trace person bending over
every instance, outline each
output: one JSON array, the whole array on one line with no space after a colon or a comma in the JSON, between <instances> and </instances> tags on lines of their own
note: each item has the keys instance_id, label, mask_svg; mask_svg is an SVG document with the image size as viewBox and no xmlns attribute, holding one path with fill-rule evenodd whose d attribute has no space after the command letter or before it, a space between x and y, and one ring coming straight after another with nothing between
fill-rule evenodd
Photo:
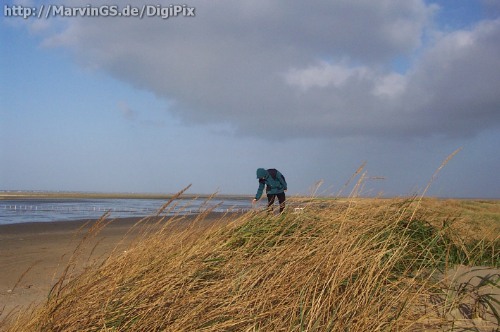
<instances>
[{"instance_id":1,"label":"person bending over","mask_svg":"<svg viewBox=\"0 0 500 332\"><path fill-rule=\"evenodd\" d=\"M260 199L263 193L264 187L266 187L266 191L268 202L268 211L272 212L274 203L277 196L279 203L279 209L281 214L285 208L285 203L286 199L285 195L285 191L287 191L287 184L284 176L277 170L273 168L270 169L258 168L256 172L257 178L259 181L259 186L257 192L253 201L254 204Z\"/></svg>"}]
</instances>

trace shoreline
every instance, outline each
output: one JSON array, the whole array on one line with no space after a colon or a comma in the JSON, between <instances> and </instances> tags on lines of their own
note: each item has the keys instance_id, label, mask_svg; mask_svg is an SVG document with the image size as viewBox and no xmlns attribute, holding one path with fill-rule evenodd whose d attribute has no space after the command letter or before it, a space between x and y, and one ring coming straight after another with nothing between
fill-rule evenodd
<instances>
[{"instance_id":1,"label":"shoreline","mask_svg":"<svg viewBox=\"0 0 500 332\"><path fill-rule=\"evenodd\" d=\"M50 231L67 231L76 230L88 223L95 223L99 218L79 218L81 219L69 220L56 220L50 221L28 222L0 224L0 239L5 234L34 233ZM127 217L123 218L110 218L114 221L119 222L124 225L126 224L130 226L144 217Z\"/></svg>"},{"instance_id":2,"label":"shoreline","mask_svg":"<svg viewBox=\"0 0 500 332\"><path fill-rule=\"evenodd\" d=\"M129 218L155 216L160 209L165 209L161 215L172 216L180 214L198 214L210 210L214 212L244 212L251 209L251 200L237 197L223 197L210 199L198 198L194 199L188 198L163 199L150 197L139 196L97 198L88 196L70 197L58 197L53 196L47 197L19 196L14 199L0 199L0 225L35 222L68 221L76 221L80 219L97 219L110 212L110 218Z\"/></svg>"}]
</instances>

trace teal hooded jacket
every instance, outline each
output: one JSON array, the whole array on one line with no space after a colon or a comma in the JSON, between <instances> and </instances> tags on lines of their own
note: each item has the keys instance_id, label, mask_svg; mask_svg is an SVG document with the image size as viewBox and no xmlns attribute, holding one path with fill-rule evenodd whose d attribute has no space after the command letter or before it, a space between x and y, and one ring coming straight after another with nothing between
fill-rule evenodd
<instances>
[{"instance_id":1,"label":"teal hooded jacket","mask_svg":"<svg viewBox=\"0 0 500 332\"><path fill-rule=\"evenodd\" d=\"M279 194L284 192L287 188L287 184L285 178L278 170L274 169L267 169L259 168L256 173L259 180L259 185L255 199L258 200L260 199L263 193L264 187L266 187L266 194Z\"/></svg>"}]
</instances>

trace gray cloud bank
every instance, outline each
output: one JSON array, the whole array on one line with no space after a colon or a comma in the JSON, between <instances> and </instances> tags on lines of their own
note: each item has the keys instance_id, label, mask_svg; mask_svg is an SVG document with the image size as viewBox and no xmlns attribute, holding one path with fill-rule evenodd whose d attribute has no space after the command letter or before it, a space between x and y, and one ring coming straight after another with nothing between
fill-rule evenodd
<instances>
[{"instance_id":1,"label":"gray cloud bank","mask_svg":"<svg viewBox=\"0 0 500 332\"><path fill-rule=\"evenodd\" d=\"M425 137L429 136L468 137L500 125L500 18L486 19L465 30L441 32L435 27L433 19L440 8L417 0L317 1L313 3L298 1L192 1L189 5L196 8L196 17L176 17L165 20L158 18L63 18L55 31L46 27L44 45L70 48L83 65L99 69L138 88L150 91L170 102L169 110L188 123L225 124L241 135L289 138L294 137L335 137L360 136ZM71 6L87 4L72 0Z\"/></svg>"}]
</instances>

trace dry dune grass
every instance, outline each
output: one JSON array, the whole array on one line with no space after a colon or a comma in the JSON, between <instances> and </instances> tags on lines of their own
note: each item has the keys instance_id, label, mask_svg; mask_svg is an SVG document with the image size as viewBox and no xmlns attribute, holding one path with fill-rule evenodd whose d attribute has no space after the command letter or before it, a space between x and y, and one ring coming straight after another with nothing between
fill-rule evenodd
<instances>
[{"instance_id":1,"label":"dry dune grass","mask_svg":"<svg viewBox=\"0 0 500 332\"><path fill-rule=\"evenodd\" d=\"M451 330L455 327L475 329L479 331L493 331L499 328L498 296L499 238L464 239L452 221L435 208L441 204L432 200L406 199L377 199L365 200L352 198L344 200L311 200L290 202L303 207L302 213L290 212L277 216L261 212L222 216L219 222L207 223L203 214L190 223L181 216L171 219L161 219L155 227L145 221L135 226L143 228L143 236L125 252L115 252L105 261L88 268L81 274L66 273L54 287L46 303L32 312L11 318L5 331L381 331ZM453 285L443 281L443 273L458 264L491 267L497 272L485 277L482 284L466 291L451 293ZM461 307L466 296L469 310L466 317L449 315ZM485 294L478 292L483 285L493 290Z\"/></svg>"},{"instance_id":2,"label":"dry dune grass","mask_svg":"<svg viewBox=\"0 0 500 332\"><path fill-rule=\"evenodd\" d=\"M427 212L427 221L438 227L447 222L465 239L471 239L478 240L485 239L493 241L497 238L500 233L500 205L497 200L461 200L453 199L443 200L426 198L423 203L425 209L421 210Z\"/></svg>"}]
</instances>

